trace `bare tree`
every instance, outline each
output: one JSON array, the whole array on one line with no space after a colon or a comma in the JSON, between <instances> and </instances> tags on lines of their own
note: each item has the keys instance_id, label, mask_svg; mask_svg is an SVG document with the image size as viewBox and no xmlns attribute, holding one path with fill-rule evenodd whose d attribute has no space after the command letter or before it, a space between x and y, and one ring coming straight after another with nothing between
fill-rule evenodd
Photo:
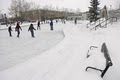
<instances>
[{"instance_id":1,"label":"bare tree","mask_svg":"<svg viewBox=\"0 0 120 80\"><path fill-rule=\"evenodd\" d=\"M36 5L35 8L35 12L37 20L40 20L41 19L41 15L40 11L41 13L40 9L40 5Z\"/></svg>"},{"instance_id":2,"label":"bare tree","mask_svg":"<svg viewBox=\"0 0 120 80\"><path fill-rule=\"evenodd\" d=\"M17 0L11 0L11 5L9 9L10 13L10 15L11 15L17 18L18 16L19 8L18 7Z\"/></svg>"},{"instance_id":3,"label":"bare tree","mask_svg":"<svg viewBox=\"0 0 120 80\"><path fill-rule=\"evenodd\" d=\"M57 5L55 9L56 11L60 11L59 7Z\"/></svg>"},{"instance_id":4,"label":"bare tree","mask_svg":"<svg viewBox=\"0 0 120 80\"><path fill-rule=\"evenodd\" d=\"M81 12L80 8L77 8L76 11L76 13L81 13Z\"/></svg>"},{"instance_id":5,"label":"bare tree","mask_svg":"<svg viewBox=\"0 0 120 80\"><path fill-rule=\"evenodd\" d=\"M33 18L32 19L36 20L40 20L41 17L39 16L41 16L40 5L38 5L33 2L32 1L32 5L30 11L32 11L32 14Z\"/></svg>"},{"instance_id":6,"label":"bare tree","mask_svg":"<svg viewBox=\"0 0 120 80\"><path fill-rule=\"evenodd\" d=\"M29 18L29 11L31 7L31 3L26 2L23 4L23 9L25 21L26 20L30 19Z\"/></svg>"},{"instance_id":7,"label":"bare tree","mask_svg":"<svg viewBox=\"0 0 120 80\"><path fill-rule=\"evenodd\" d=\"M44 22L46 22L44 21L48 19L48 15L49 7L50 6L46 5L44 7L43 5L43 9L42 13L43 11L42 16Z\"/></svg>"},{"instance_id":8,"label":"bare tree","mask_svg":"<svg viewBox=\"0 0 120 80\"><path fill-rule=\"evenodd\" d=\"M21 20L25 19L27 16L27 11L29 11L30 7L30 3L26 2L28 1L22 0L11 0L11 5L9 9L11 15L17 19L19 16L20 20Z\"/></svg>"}]
</instances>

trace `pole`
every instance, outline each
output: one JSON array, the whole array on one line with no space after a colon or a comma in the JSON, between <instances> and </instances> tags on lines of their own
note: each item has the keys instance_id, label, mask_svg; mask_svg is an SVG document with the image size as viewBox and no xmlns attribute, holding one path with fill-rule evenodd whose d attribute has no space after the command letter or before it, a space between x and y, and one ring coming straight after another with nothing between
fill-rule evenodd
<instances>
[{"instance_id":1,"label":"pole","mask_svg":"<svg viewBox=\"0 0 120 80\"><path fill-rule=\"evenodd\" d=\"M6 14L4 14L5 18L6 26L8 26L7 18Z\"/></svg>"},{"instance_id":2,"label":"pole","mask_svg":"<svg viewBox=\"0 0 120 80\"><path fill-rule=\"evenodd\" d=\"M119 11L120 9L120 2L119 4Z\"/></svg>"}]
</instances>

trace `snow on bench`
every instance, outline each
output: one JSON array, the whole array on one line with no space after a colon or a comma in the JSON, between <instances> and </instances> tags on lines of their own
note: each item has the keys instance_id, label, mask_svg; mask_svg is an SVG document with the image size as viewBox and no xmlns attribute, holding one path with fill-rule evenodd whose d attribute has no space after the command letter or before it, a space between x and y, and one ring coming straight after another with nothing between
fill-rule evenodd
<instances>
[{"instance_id":1,"label":"snow on bench","mask_svg":"<svg viewBox=\"0 0 120 80\"><path fill-rule=\"evenodd\" d=\"M99 48L95 46L91 46L89 50L88 49L87 57L90 62L90 65L86 68L86 72L89 68L92 69L102 72L101 73L101 77L103 77L110 66L114 65L113 64L110 57L108 50L105 43L103 43L101 49L102 50L98 49Z\"/></svg>"}]
</instances>

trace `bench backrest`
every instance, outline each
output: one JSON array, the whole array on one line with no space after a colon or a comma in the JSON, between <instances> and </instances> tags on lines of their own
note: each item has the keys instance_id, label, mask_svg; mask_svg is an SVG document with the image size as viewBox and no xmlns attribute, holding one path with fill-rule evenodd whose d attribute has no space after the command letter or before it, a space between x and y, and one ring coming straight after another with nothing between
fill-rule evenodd
<instances>
[{"instance_id":1,"label":"bench backrest","mask_svg":"<svg viewBox=\"0 0 120 80\"><path fill-rule=\"evenodd\" d=\"M107 47L105 43L102 44L101 52L105 53L104 54L104 56L106 60L106 67L103 71L101 75L102 78L110 66L114 65L113 64L110 57Z\"/></svg>"},{"instance_id":2,"label":"bench backrest","mask_svg":"<svg viewBox=\"0 0 120 80\"><path fill-rule=\"evenodd\" d=\"M106 60L106 67L107 65L112 66L113 65L108 51L107 47L105 43L102 44L101 52L105 53L104 54L104 56Z\"/></svg>"}]
</instances>

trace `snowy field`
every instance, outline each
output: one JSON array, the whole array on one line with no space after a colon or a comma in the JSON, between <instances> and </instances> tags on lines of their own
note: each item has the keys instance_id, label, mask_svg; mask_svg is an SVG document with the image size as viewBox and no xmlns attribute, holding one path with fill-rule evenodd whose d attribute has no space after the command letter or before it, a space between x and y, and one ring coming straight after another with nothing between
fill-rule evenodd
<instances>
[{"instance_id":1,"label":"snowy field","mask_svg":"<svg viewBox=\"0 0 120 80\"><path fill-rule=\"evenodd\" d=\"M35 32L35 38L31 38L30 36L30 32L27 31L28 27L24 27L23 31L21 33L20 38L17 38L15 32L13 32L13 37L9 38L7 31L5 30L0 31L0 61L0 70L1 68L0 75L0 80L120 80L120 68L119 70L120 64L120 34L120 29L119 24L120 26L120 21L113 24L113 25L109 24L108 28L100 29L96 30L98 31L91 31L87 28L86 27L87 21L80 21L79 24L75 25L71 22L67 22L66 24L59 23L54 25L55 29L54 31L49 31L48 24L42 25L42 30L38 31ZM91 65L96 67L102 69L105 67L105 63L103 55L97 54L100 52L95 51L95 56L91 56L90 58L86 58L87 54L87 50L88 51L90 46L96 46L100 49L103 42L105 42L107 45L113 64L113 66L109 68L105 75L103 79L100 77L100 73L98 71L92 70L88 70L86 73L85 69L86 67Z\"/></svg>"}]
</instances>

